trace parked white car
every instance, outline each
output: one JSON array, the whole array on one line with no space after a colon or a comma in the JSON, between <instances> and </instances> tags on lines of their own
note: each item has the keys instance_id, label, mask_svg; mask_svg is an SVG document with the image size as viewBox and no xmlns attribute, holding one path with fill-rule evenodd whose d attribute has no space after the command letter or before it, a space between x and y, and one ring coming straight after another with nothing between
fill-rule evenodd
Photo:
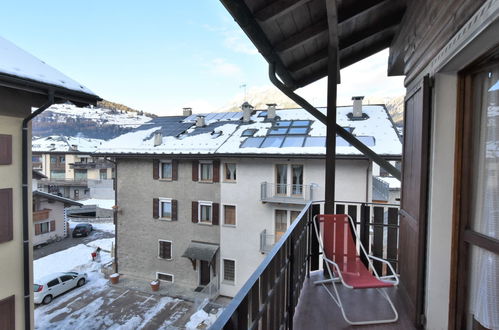
<instances>
[{"instance_id":1,"label":"parked white car","mask_svg":"<svg viewBox=\"0 0 499 330\"><path fill-rule=\"evenodd\" d=\"M64 273L56 273L48 275L36 280L34 286L34 304L48 304L57 296L76 287L80 287L86 283L87 277L87 273L68 272Z\"/></svg>"}]
</instances>

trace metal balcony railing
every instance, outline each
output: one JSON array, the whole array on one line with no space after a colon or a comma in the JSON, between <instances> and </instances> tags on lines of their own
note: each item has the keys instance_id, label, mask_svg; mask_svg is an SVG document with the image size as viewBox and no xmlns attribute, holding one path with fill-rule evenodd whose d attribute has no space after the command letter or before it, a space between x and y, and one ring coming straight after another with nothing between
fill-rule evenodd
<instances>
[{"instance_id":1,"label":"metal balcony railing","mask_svg":"<svg viewBox=\"0 0 499 330\"><path fill-rule=\"evenodd\" d=\"M296 204L305 204L310 201L314 199L317 194L318 185L313 183L309 185L297 184L280 184L265 182L261 182L261 201L264 202L287 203Z\"/></svg>"},{"instance_id":2,"label":"metal balcony railing","mask_svg":"<svg viewBox=\"0 0 499 330\"><path fill-rule=\"evenodd\" d=\"M292 328L293 318L303 284L310 271L319 270L320 266L320 256L318 242L313 229L313 217L324 209L324 202L308 202L296 219L273 247L262 262L213 325L211 329L269 329ZM360 238L368 253L389 261L398 269L398 230L399 224L398 205L352 202L335 202L335 213L348 213L356 223ZM386 275L386 271L379 262L374 264L380 274ZM261 235L268 235L264 230Z\"/></svg>"}]
</instances>

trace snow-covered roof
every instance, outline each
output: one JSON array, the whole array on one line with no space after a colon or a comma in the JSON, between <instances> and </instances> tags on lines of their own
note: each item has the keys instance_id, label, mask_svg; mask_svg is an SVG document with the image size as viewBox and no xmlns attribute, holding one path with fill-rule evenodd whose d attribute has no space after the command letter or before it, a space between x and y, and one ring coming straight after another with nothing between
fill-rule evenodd
<instances>
[{"instance_id":1,"label":"snow-covered roof","mask_svg":"<svg viewBox=\"0 0 499 330\"><path fill-rule=\"evenodd\" d=\"M379 177L377 178L385 182L389 185L389 189L400 189L401 187L401 182L399 179L392 177Z\"/></svg>"},{"instance_id":2,"label":"snow-covered roof","mask_svg":"<svg viewBox=\"0 0 499 330\"><path fill-rule=\"evenodd\" d=\"M89 89L65 75L59 71L5 39L0 36L0 74L4 74L34 81L45 84L53 85L77 92L91 95L96 97L96 95Z\"/></svg>"},{"instance_id":3,"label":"snow-covered roof","mask_svg":"<svg viewBox=\"0 0 499 330\"><path fill-rule=\"evenodd\" d=\"M65 136L47 136L49 137L38 138L32 140L32 152L46 152L87 153L92 153L106 141L99 139L84 138Z\"/></svg>"},{"instance_id":4,"label":"snow-covered roof","mask_svg":"<svg viewBox=\"0 0 499 330\"><path fill-rule=\"evenodd\" d=\"M59 201L63 203L78 206L82 206L83 204L78 202L71 199L56 195L45 192L38 190L34 190L33 192L33 196L38 196L47 198L53 200Z\"/></svg>"},{"instance_id":5,"label":"snow-covered roof","mask_svg":"<svg viewBox=\"0 0 499 330\"><path fill-rule=\"evenodd\" d=\"M111 210L115 204L115 203L114 199L99 199L91 198L93 199L80 200L79 202L84 205L94 205L100 208L105 209L109 209Z\"/></svg>"},{"instance_id":6,"label":"snow-covered roof","mask_svg":"<svg viewBox=\"0 0 499 330\"><path fill-rule=\"evenodd\" d=\"M168 134L163 125L151 122L121 136L103 143L96 152L103 154L163 154L184 155L193 154L244 155L258 154L275 155L325 155L326 126L303 109L284 109L276 111L276 120L267 120L265 109L254 112L249 123L242 122L241 113L232 116L228 113L214 114L204 114L206 125L202 127L197 127L192 116L182 120L164 122L174 134ZM384 105L363 105L363 112L369 117L364 120L351 120L349 115L352 111L352 107L337 107L337 122L366 144L375 152L381 155L401 156L402 145ZM341 138L337 136L337 155L358 156L363 154ZM319 108L324 113L326 108Z\"/></svg>"}]
</instances>

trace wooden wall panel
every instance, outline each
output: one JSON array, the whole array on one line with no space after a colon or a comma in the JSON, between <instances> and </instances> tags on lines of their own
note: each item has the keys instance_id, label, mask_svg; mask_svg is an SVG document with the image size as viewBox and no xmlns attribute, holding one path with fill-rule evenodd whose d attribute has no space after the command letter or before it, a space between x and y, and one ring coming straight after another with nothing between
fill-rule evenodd
<instances>
[{"instance_id":1,"label":"wooden wall panel","mask_svg":"<svg viewBox=\"0 0 499 330\"><path fill-rule=\"evenodd\" d=\"M4 189L0 189L0 243L11 241L13 238L13 192L12 188L6 188Z\"/></svg>"},{"instance_id":2,"label":"wooden wall panel","mask_svg":"<svg viewBox=\"0 0 499 330\"><path fill-rule=\"evenodd\" d=\"M15 329L15 296L13 295L4 299L0 300L0 329L11 330Z\"/></svg>"},{"instance_id":3,"label":"wooden wall panel","mask_svg":"<svg viewBox=\"0 0 499 330\"><path fill-rule=\"evenodd\" d=\"M12 135L0 134L0 165L10 165L12 162Z\"/></svg>"}]
</instances>

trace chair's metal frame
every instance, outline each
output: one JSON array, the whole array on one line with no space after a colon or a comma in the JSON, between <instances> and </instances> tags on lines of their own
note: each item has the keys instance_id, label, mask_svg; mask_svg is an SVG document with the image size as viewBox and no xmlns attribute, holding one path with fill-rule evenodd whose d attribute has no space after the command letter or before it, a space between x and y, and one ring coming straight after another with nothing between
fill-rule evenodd
<instances>
[{"instance_id":1,"label":"chair's metal frame","mask_svg":"<svg viewBox=\"0 0 499 330\"><path fill-rule=\"evenodd\" d=\"M316 215L313 219L315 233L319 243L323 258L326 262L325 264L330 277L329 279L316 281L313 283L316 285L322 285L333 300L338 306L340 308L345 321L351 325L365 325L397 322L398 318L398 314L396 309L388 294L386 293L385 288L375 288L388 302L394 313L394 317L390 319L365 321L352 321L347 317L335 283L341 282L346 288L353 289L353 287L345 283L338 264L328 258L327 257L324 250L322 239L317 227ZM399 279L391 264L385 260L368 254L367 253L359 239L357 234L356 225L353 220L349 215L345 214L348 218L352 227L351 228L355 237L355 243L358 243L362 252L365 255L369 265L376 277L380 280L391 283L396 287L399 283ZM387 265L392 273L392 275L384 276L379 276L371 261L375 260L383 263ZM334 290L334 295L331 290L325 285L331 283ZM334 276L334 272L330 269L332 264L338 276Z\"/></svg>"}]
</instances>

